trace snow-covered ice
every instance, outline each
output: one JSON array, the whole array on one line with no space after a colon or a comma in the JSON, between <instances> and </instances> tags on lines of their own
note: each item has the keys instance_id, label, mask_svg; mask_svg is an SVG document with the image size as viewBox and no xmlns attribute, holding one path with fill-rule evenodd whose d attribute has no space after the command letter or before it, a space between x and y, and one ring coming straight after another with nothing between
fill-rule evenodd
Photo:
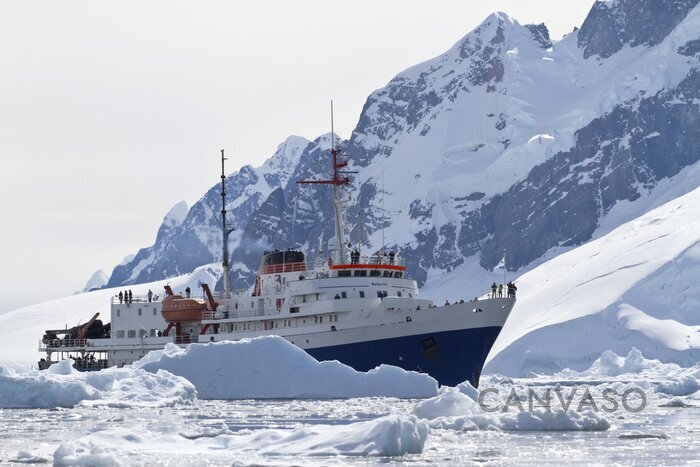
<instances>
[{"instance_id":1,"label":"snow-covered ice","mask_svg":"<svg viewBox=\"0 0 700 467\"><path fill-rule=\"evenodd\" d=\"M208 432L192 434L177 432L158 433L142 428L120 428L104 430L59 446L54 453L54 464L59 465L91 465L114 462L126 452L141 449L174 453L189 453L222 451L228 455L259 455L272 457L301 455L314 457L347 456L398 456L421 453L429 431L427 423L412 416L394 414L371 420L339 425L328 425L320 424L293 430L267 429L233 432L226 428Z\"/></svg>"},{"instance_id":2,"label":"snow-covered ice","mask_svg":"<svg viewBox=\"0 0 700 467\"><path fill-rule=\"evenodd\" d=\"M136 406L159 407L191 403L196 397L195 387L185 379L163 371L152 373L140 369L128 368L111 368L96 372L79 372L72 367L73 360L64 360L43 371L33 370L22 372L0 365L0 408L40 408L73 407L79 404L98 406L132 407Z\"/></svg>"},{"instance_id":3,"label":"snow-covered ice","mask_svg":"<svg viewBox=\"0 0 700 467\"><path fill-rule=\"evenodd\" d=\"M164 350L151 352L132 366L150 371L164 370L184 377L196 386L199 397L203 399L336 398L379 396L410 398L430 397L437 394L437 382L428 375L407 371L397 367L382 365L366 373L357 371L337 361L319 362L304 351L279 336L267 336L233 342L215 342L204 344L190 344L184 349L169 343Z\"/></svg>"},{"instance_id":4,"label":"snow-covered ice","mask_svg":"<svg viewBox=\"0 0 700 467\"><path fill-rule=\"evenodd\" d=\"M559 408L548 410L541 408L532 411L504 412L497 411L494 413L484 410L475 400L456 389L447 387L441 389L441 393L434 398L419 402L413 409L413 413L420 418L430 420L430 426L434 428L453 429L464 431L491 429L510 431L603 431L610 428L610 423L598 414L592 411L581 413L574 411L569 411Z\"/></svg>"},{"instance_id":5,"label":"snow-covered ice","mask_svg":"<svg viewBox=\"0 0 700 467\"><path fill-rule=\"evenodd\" d=\"M698 372L646 358L636 350L625 357L606 352L584 371L565 370L557 374L518 379L499 376L486 376L478 390L465 383L453 388L442 388L437 396L423 400L380 397L341 399L196 400L192 403L156 409L142 406L78 405L72 408L50 410L0 409L0 456L0 463L52 462L56 465L192 465L271 464L362 465L376 462L424 464L462 464L567 463L575 460L584 463L636 465L686 464L700 457L697 392L686 396L669 396L662 385L681 375L698 383ZM513 408L490 412L478 406L480 392L498 390L498 394L489 403L506 401L511 390L524 395L528 389L560 388L564 391L591 389L599 399L595 389L632 387L645 391L648 404L640 411L631 411L618 407L609 413L595 408L562 408L523 410Z\"/></svg>"}]
</instances>

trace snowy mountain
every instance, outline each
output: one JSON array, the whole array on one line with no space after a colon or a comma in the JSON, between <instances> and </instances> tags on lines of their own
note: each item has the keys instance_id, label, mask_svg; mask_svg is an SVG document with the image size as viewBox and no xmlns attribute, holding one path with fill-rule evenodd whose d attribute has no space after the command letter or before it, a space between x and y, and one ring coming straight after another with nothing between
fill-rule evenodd
<instances>
[{"instance_id":1,"label":"snowy mountain","mask_svg":"<svg viewBox=\"0 0 700 467\"><path fill-rule=\"evenodd\" d=\"M697 161L700 76L698 70L700 18L696 1L635 2L621 0L596 3L580 29L553 43L544 25L522 25L501 12L492 15L442 55L404 71L369 96L358 123L349 140L341 144L353 168L360 171L353 183L353 202L349 210L352 240L371 252L385 246L402 252L412 274L422 286L431 275L439 276L476 257L484 270L493 269L506 249L510 271L532 266L551 249L579 245L590 240L606 213L619 201L635 201L662 181ZM293 245L305 248L312 258L323 251L332 231L330 198L325 188L298 188L295 180L328 175L328 135L312 142L293 136L261 168L244 167L227 179L233 221L237 229L230 242L234 260L233 283L238 287L249 286L262 250ZM132 262L115 270L108 285L131 284L184 273L200 265L221 260L220 234L213 213L219 211L215 186L191 209L183 223L158 236L154 246L140 251Z\"/></svg>"},{"instance_id":2,"label":"snowy mountain","mask_svg":"<svg viewBox=\"0 0 700 467\"><path fill-rule=\"evenodd\" d=\"M153 281L190 272L196 267L221 260L221 232L218 221L221 209L219 186L214 186L196 203L188 210L184 202L179 203L171 209L164 219L153 246L141 249L133 258L115 268L108 283L109 287ZM245 166L228 177L226 181L229 222L240 232L272 192L287 182L302 153L311 143L303 137L291 136L277 148L276 153L260 167ZM234 248L240 236L235 233L229 237Z\"/></svg>"},{"instance_id":3,"label":"snowy mountain","mask_svg":"<svg viewBox=\"0 0 700 467\"><path fill-rule=\"evenodd\" d=\"M82 293L91 291L99 289L106 285L109 279L109 278L103 270L99 270L94 273L91 276L84 287L76 293Z\"/></svg>"},{"instance_id":4,"label":"snowy mountain","mask_svg":"<svg viewBox=\"0 0 700 467\"><path fill-rule=\"evenodd\" d=\"M700 184L700 8L697 0L597 0L581 27L557 42L550 40L546 25L522 25L502 12L494 14L441 55L403 71L382 88L370 94L350 139L339 142L354 171L348 215L351 242L369 252L385 247L400 252L427 297L444 300L477 296L503 273L495 268L506 251L509 275L522 275L521 302L492 355L491 369L516 374L530 369L560 369L560 360L574 359L565 366L582 366L608 347L623 355L631 345L650 346L649 356L680 361L696 358L692 329L697 324L682 309L696 302L690 284L667 301L644 306L631 296L649 297L649 288L668 280L674 266L691 279L699 276L689 256L676 248L683 243L691 253L692 236L680 238L670 233L680 221L670 212L662 215L670 235L657 237L652 250L619 233L645 224L646 212L677 199L689 210L697 200L693 190ZM236 231L230 236L233 287L250 287L263 250L293 246L303 248L311 259L322 255L333 228L329 188L297 185L296 180L328 177L330 134L311 140L290 136L260 168L245 166L226 179L228 209ZM189 209L179 203L165 218L153 244L114 270L107 286L116 287L166 279L221 260L219 187L215 185ZM527 333L555 342L548 333L577 331L576 322L591 335L604 336L587 350L585 334L561 348L533 341ZM606 271L613 277L635 277L635 283L617 282L604 294L579 284L598 284L593 271ZM673 341L686 332L686 344L672 344L662 335L650 336L656 320L674 320ZM615 252L645 252L639 266L618 265ZM589 268L573 265L598 257ZM546 282L549 295L534 293ZM565 297L580 297L580 308Z\"/></svg>"}]
</instances>

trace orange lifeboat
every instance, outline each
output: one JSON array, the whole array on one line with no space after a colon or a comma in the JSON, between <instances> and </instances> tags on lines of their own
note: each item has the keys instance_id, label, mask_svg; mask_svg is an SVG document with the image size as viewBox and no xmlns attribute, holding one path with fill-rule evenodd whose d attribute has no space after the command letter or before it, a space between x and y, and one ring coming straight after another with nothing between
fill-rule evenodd
<instances>
[{"instance_id":1,"label":"orange lifeboat","mask_svg":"<svg viewBox=\"0 0 700 467\"><path fill-rule=\"evenodd\" d=\"M167 322L172 323L177 322L181 323L186 322L201 322L203 312L208 311L215 311L216 305L213 310L208 310L207 303L191 298L187 298L173 292L170 286L165 285L166 296L163 301L161 312L162 316Z\"/></svg>"}]
</instances>

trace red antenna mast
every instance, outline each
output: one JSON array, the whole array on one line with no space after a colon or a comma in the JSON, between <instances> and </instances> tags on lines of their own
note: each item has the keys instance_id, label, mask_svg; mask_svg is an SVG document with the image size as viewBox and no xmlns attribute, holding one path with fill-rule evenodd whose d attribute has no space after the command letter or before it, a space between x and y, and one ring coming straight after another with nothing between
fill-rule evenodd
<instances>
[{"instance_id":1,"label":"red antenna mast","mask_svg":"<svg viewBox=\"0 0 700 467\"><path fill-rule=\"evenodd\" d=\"M336 187L349 184L350 181L347 175L341 177L342 172L338 170L348 166L348 161L338 161L338 157L340 156L340 149L335 147L334 138L333 107L333 101L331 101L331 152L332 158L333 178L329 180L301 180L296 182L300 184L321 184L332 185Z\"/></svg>"},{"instance_id":2,"label":"red antenna mast","mask_svg":"<svg viewBox=\"0 0 700 467\"><path fill-rule=\"evenodd\" d=\"M331 185L333 193L333 200L335 219L335 238L334 242L329 241L329 249L333 255L335 255L334 261L338 264L344 264L347 260L345 235L344 206L347 200L342 197L341 187L350 183L348 174L351 173L339 170L348 166L347 160L339 160L340 153L340 149L335 147L335 143L333 121L333 101L331 101L331 144L332 166L333 174L331 180L301 180L296 182L300 184Z\"/></svg>"}]
</instances>

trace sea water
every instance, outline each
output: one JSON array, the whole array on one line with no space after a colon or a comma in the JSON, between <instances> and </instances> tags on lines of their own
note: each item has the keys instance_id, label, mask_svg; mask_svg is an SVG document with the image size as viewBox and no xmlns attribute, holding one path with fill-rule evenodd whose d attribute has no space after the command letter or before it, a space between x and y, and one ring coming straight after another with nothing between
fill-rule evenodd
<instances>
[{"instance_id":1,"label":"sea water","mask_svg":"<svg viewBox=\"0 0 700 467\"><path fill-rule=\"evenodd\" d=\"M322 428L373 420L388 414L409 414L418 401L392 398L360 398L344 400L277 400L197 401L190 405L155 408L131 407L85 407L45 409L0 409L0 464L53 463L56 450L71 451L75 462L84 465L119 463L123 465L229 465L233 464L292 465L365 465L378 463L424 465L482 464L487 465L523 464L595 464L678 465L697 462L700 458L700 408L695 406L661 407L658 401L651 401L642 411L634 413L623 411L603 415L612 425L607 431L542 431L462 430L431 428L421 453L398 456L354 456L300 452L293 455L266 451L265 444L274 441L274 436L297 434L298 442L302 443L310 428ZM231 449L217 443L218 438L239 436L248 439L257 433L262 435L245 449ZM101 433L106 434L91 452L81 440Z\"/></svg>"}]
</instances>

